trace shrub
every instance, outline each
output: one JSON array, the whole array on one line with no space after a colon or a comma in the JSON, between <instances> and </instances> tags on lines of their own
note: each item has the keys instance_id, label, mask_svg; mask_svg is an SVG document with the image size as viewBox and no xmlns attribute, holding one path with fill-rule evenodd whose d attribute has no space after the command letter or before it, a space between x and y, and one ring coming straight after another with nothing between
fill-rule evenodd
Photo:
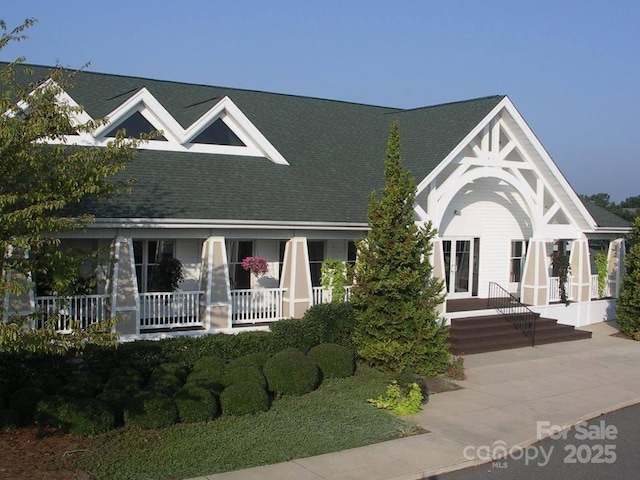
<instances>
[{"instance_id":1,"label":"shrub","mask_svg":"<svg viewBox=\"0 0 640 480\"><path fill-rule=\"evenodd\" d=\"M19 421L20 425L27 425L33 422L34 414L36 406L41 399L45 396L45 393L39 388L31 386L32 387L25 387L17 390L10 396L10 408L18 413Z\"/></svg>"},{"instance_id":2,"label":"shrub","mask_svg":"<svg viewBox=\"0 0 640 480\"><path fill-rule=\"evenodd\" d=\"M183 422L199 422L212 420L216 418L220 412L215 396L207 389L194 385L186 385L175 394L174 399L178 409L180 418Z\"/></svg>"},{"instance_id":3,"label":"shrub","mask_svg":"<svg viewBox=\"0 0 640 480\"><path fill-rule=\"evenodd\" d=\"M144 383L144 378L141 372L134 368L129 366L121 366L115 369L111 373L110 378L121 377L127 379L131 382L137 384L140 388Z\"/></svg>"},{"instance_id":4,"label":"shrub","mask_svg":"<svg viewBox=\"0 0 640 480\"><path fill-rule=\"evenodd\" d=\"M256 367L262 370L264 365L271 355L265 352L258 352L256 353L248 354L240 357L229 362L226 368L230 370L241 367Z\"/></svg>"},{"instance_id":5,"label":"shrub","mask_svg":"<svg viewBox=\"0 0 640 480\"><path fill-rule=\"evenodd\" d=\"M64 386L60 389L60 393L63 395L79 398L90 398L94 397L102 391L104 385L101 377L90 372L83 372L72 375Z\"/></svg>"},{"instance_id":6,"label":"shrub","mask_svg":"<svg viewBox=\"0 0 640 480\"><path fill-rule=\"evenodd\" d=\"M7 430L12 429L18 426L19 422L19 416L17 411L12 409L0 409L0 432Z\"/></svg>"},{"instance_id":7,"label":"shrub","mask_svg":"<svg viewBox=\"0 0 640 480\"><path fill-rule=\"evenodd\" d=\"M153 371L151 377L152 378L155 376L161 376L165 374L173 375L178 378L182 382L186 381L188 370L185 366L178 363L163 363L156 367Z\"/></svg>"},{"instance_id":8,"label":"shrub","mask_svg":"<svg viewBox=\"0 0 640 480\"><path fill-rule=\"evenodd\" d=\"M216 392L221 392L224 387L225 379L225 372L226 366L224 360L215 356L210 356L202 358L195 363L192 372L187 378L187 384L195 384Z\"/></svg>"},{"instance_id":9,"label":"shrub","mask_svg":"<svg viewBox=\"0 0 640 480\"><path fill-rule=\"evenodd\" d=\"M128 393L132 395L138 393L141 389L140 385L128 376L117 375L111 377L106 383L104 387L103 392L112 391L123 391Z\"/></svg>"},{"instance_id":10,"label":"shrub","mask_svg":"<svg viewBox=\"0 0 640 480\"><path fill-rule=\"evenodd\" d=\"M270 329L272 334L272 341L279 352L287 348L293 348L306 352L319 343L322 336L323 324L316 322L312 322L304 318L302 319L286 319L275 322L270 325Z\"/></svg>"},{"instance_id":11,"label":"shrub","mask_svg":"<svg viewBox=\"0 0 640 480\"><path fill-rule=\"evenodd\" d=\"M140 372L145 377L149 377L153 369L165 361L164 355L161 347L160 342L148 341L134 341L120 344L116 350L115 354L118 364L131 367Z\"/></svg>"},{"instance_id":12,"label":"shrub","mask_svg":"<svg viewBox=\"0 0 640 480\"><path fill-rule=\"evenodd\" d=\"M109 405L114 415L116 425L122 425L124 422L124 408L130 399L141 391L137 385L134 387L138 390L129 390L107 389L97 396L98 399Z\"/></svg>"},{"instance_id":13,"label":"shrub","mask_svg":"<svg viewBox=\"0 0 640 480\"><path fill-rule=\"evenodd\" d=\"M152 376L145 390L159 392L164 394L170 397L174 395L183 385L179 378L174 375L164 373L154 376Z\"/></svg>"},{"instance_id":14,"label":"shrub","mask_svg":"<svg viewBox=\"0 0 640 480\"><path fill-rule=\"evenodd\" d=\"M262 371L258 367L252 366L237 366L234 368L227 368L225 379L225 385L228 386L242 382L252 382L260 385L263 389L267 389L267 381Z\"/></svg>"},{"instance_id":15,"label":"shrub","mask_svg":"<svg viewBox=\"0 0 640 480\"><path fill-rule=\"evenodd\" d=\"M323 343L315 347L310 350L308 356L316 362L324 378L343 378L351 376L355 373L355 356L353 352L344 346L332 343Z\"/></svg>"},{"instance_id":16,"label":"shrub","mask_svg":"<svg viewBox=\"0 0 640 480\"><path fill-rule=\"evenodd\" d=\"M303 319L308 321L313 325L318 325L319 334L318 343L336 343L345 346L352 346L352 336L355 326L355 311L350 303L331 303L329 304L321 304L313 306L305 313Z\"/></svg>"},{"instance_id":17,"label":"shrub","mask_svg":"<svg viewBox=\"0 0 640 480\"><path fill-rule=\"evenodd\" d=\"M407 386L400 386L396 380L388 385L385 394L375 399L366 400L378 408L387 409L392 411L398 415L407 415L414 414L422 409L423 398L420 387L417 383L412 383Z\"/></svg>"},{"instance_id":18,"label":"shrub","mask_svg":"<svg viewBox=\"0 0 640 480\"><path fill-rule=\"evenodd\" d=\"M617 323L623 333L636 340L640 340L640 216L635 218L633 225L633 232L631 236L631 246L625 258L625 274L623 275L616 309Z\"/></svg>"},{"instance_id":19,"label":"shrub","mask_svg":"<svg viewBox=\"0 0 640 480\"><path fill-rule=\"evenodd\" d=\"M35 377L32 382L32 385L44 391L48 395L54 395L61 389L63 385L63 381L58 377L54 375L48 374L42 374Z\"/></svg>"},{"instance_id":20,"label":"shrub","mask_svg":"<svg viewBox=\"0 0 640 480\"><path fill-rule=\"evenodd\" d=\"M115 417L109 405L99 399L80 399L54 395L42 399L38 404L36 411L36 423L40 428L47 427L55 427L67 433L84 436L97 434L106 432L115 426Z\"/></svg>"},{"instance_id":21,"label":"shrub","mask_svg":"<svg viewBox=\"0 0 640 480\"><path fill-rule=\"evenodd\" d=\"M267 379L270 390L280 395L301 395L314 390L319 385L320 377L318 367L314 360L306 356L300 351L289 350L280 352L268 360L264 368L264 373Z\"/></svg>"},{"instance_id":22,"label":"shrub","mask_svg":"<svg viewBox=\"0 0 640 480\"><path fill-rule=\"evenodd\" d=\"M243 415L255 413L268 410L269 406L269 397L265 389L253 382L240 382L226 388L220 396L222 412L229 415Z\"/></svg>"},{"instance_id":23,"label":"shrub","mask_svg":"<svg viewBox=\"0 0 640 480\"><path fill-rule=\"evenodd\" d=\"M124 423L147 429L167 427L178 422L179 418L178 411L175 402L169 397L163 394L156 392L141 392L132 398L126 405L124 409Z\"/></svg>"}]
</instances>

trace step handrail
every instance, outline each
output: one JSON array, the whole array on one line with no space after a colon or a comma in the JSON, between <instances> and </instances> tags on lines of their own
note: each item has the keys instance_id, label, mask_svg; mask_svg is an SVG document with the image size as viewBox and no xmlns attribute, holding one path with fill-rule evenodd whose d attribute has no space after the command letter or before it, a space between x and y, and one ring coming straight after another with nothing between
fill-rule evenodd
<instances>
[{"instance_id":1,"label":"step handrail","mask_svg":"<svg viewBox=\"0 0 640 480\"><path fill-rule=\"evenodd\" d=\"M489 291L488 306L497 310L508 321L512 323L516 329L522 332L524 336L531 339L531 347L535 346L536 322L539 315L531 310L518 299L498 284L494 282L489 282Z\"/></svg>"}]
</instances>

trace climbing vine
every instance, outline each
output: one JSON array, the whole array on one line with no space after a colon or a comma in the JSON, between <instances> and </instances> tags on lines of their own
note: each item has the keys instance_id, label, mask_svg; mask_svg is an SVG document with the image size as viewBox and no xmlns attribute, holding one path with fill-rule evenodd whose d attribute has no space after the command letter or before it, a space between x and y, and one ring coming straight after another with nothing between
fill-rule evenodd
<instances>
[{"instance_id":1,"label":"climbing vine","mask_svg":"<svg viewBox=\"0 0 640 480\"><path fill-rule=\"evenodd\" d=\"M598 282L598 298L604 298L606 295L606 291L608 271L608 256L604 253L600 252L595 254L594 260L597 268Z\"/></svg>"},{"instance_id":2,"label":"climbing vine","mask_svg":"<svg viewBox=\"0 0 640 480\"><path fill-rule=\"evenodd\" d=\"M343 301L347 279L347 264L345 261L333 259L327 259L322 263L321 270L321 283L322 287L330 292L332 303L338 303Z\"/></svg>"},{"instance_id":3,"label":"climbing vine","mask_svg":"<svg viewBox=\"0 0 640 480\"><path fill-rule=\"evenodd\" d=\"M555 252L551 255L551 259L553 270L559 278L559 288L560 298L562 303L569 304L568 296L566 289L568 278L570 271L570 264L569 255L561 252Z\"/></svg>"}]
</instances>

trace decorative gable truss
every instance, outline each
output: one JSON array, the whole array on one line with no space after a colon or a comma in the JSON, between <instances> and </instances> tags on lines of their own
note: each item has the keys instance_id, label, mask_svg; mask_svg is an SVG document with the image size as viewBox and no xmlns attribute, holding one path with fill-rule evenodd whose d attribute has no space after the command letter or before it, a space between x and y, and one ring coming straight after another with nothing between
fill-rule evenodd
<instances>
[{"instance_id":1,"label":"decorative gable truss","mask_svg":"<svg viewBox=\"0 0 640 480\"><path fill-rule=\"evenodd\" d=\"M452 199L478 180L492 178L496 186L495 194L502 196L506 202L520 204L529 215L534 236L541 238L575 238L585 231L594 230L596 225L570 186L508 98L505 98L449 155L446 159L417 186L416 218L420 221L431 220L436 228L440 225Z\"/></svg>"},{"instance_id":2,"label":"decorative gable truss","mask_svg":"<svg viewBox=\"0 0 640 480\"><path fill-rule=\"evenodd\" d=\"M277 164L288 165L286 160L235 104L228 96L224 96L208 111L185 130L148 90L144 87L106 116L107 123L99 127L91 134L69 135L64 143L92 146L105 146L122 125L142 125L145 121L160 134L156 139L144 142L137 148L154 150L203 153L240 156L263 157ZM71 120L74 125L87 123L94 120L83 110ZM59 95L59 100L74 107L79 105L65 91Z\"/></svg>"}]
</instances>

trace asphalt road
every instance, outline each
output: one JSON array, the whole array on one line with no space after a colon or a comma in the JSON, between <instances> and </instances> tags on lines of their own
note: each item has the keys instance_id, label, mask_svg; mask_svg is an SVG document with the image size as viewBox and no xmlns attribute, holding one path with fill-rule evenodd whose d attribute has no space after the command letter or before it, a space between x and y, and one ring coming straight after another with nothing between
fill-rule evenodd
<instances>
[{"instance_id":1,"label":"asphalt road","mask_svg":"<svg viewBox=\"0 0 640 480\"><path fill-rule=\"evenodd\" d=\"M472 468L446 474L428 477L432 480L476 480L481 479L566 480L613 479L617 480L640 479L640 404L603 415L539 442L525 449L512 449L508 457ZM505 452L503 445L495 444L488 446L470 448L468 454L488 455L492 452ZM538 428L540 433L554 428L550 425L539 424Z\"/></svg>"}]
</instances>

